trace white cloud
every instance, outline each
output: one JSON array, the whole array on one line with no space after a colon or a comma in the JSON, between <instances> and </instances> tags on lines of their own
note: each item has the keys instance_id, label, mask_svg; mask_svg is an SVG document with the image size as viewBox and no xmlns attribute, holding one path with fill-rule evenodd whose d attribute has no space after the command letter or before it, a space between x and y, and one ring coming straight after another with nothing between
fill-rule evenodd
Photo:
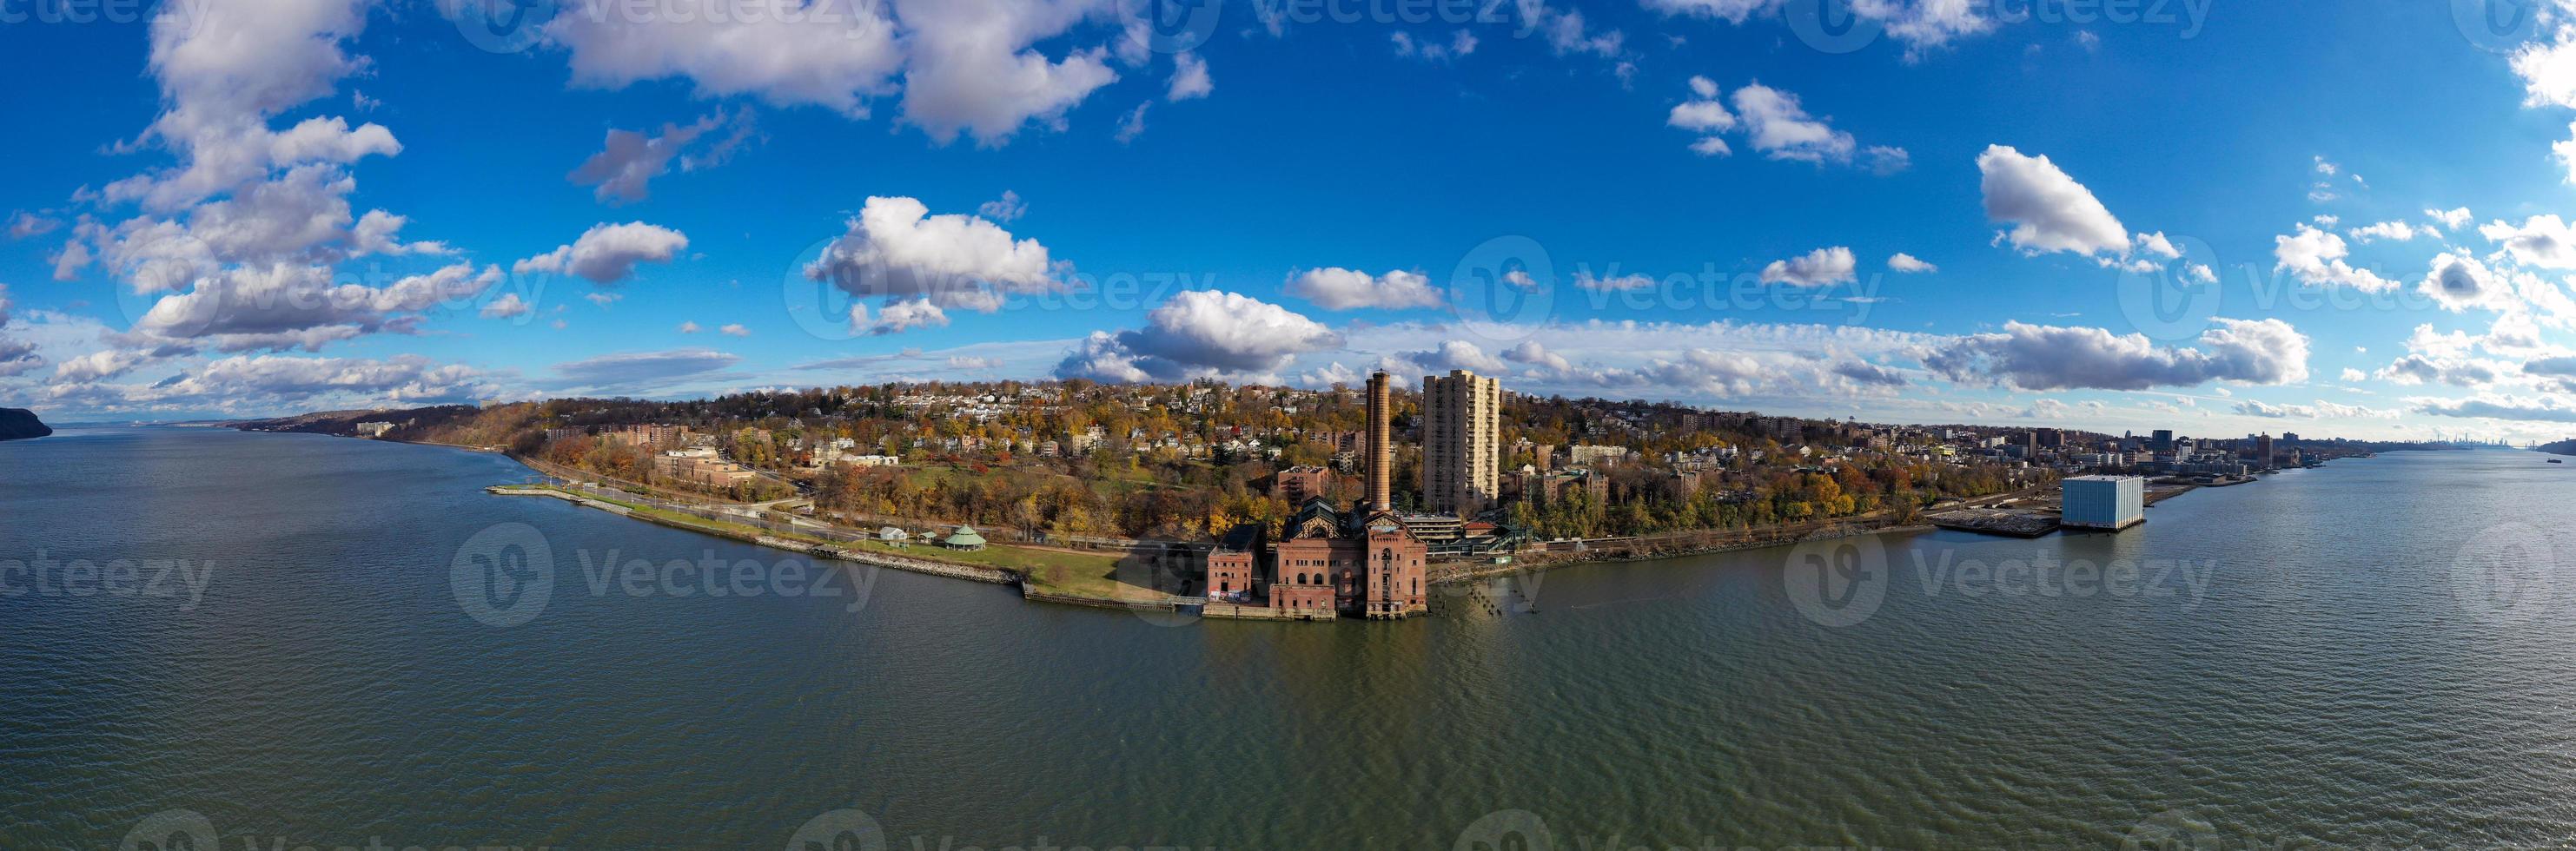
<instances>
[{"instance_id":1,"label":"white cloud","mask_svg":"<svg viewBox=\"0 0 2576 851\"><path fill-rule=\"evenodd\" d=\"M2429 226L2419 229L2407 222L2391 220L2348 230L2347 234L2364 243L2382 239L2394 241L2409 241L2419 235L2429 238L2439 238L2439 232Z\"/></svg>"},{"instance_id":2,"label":"white cloud","mask_svg":"<svg viewBox=\"0 0 2576 851\"><path fill-rule=\"evenodd\" d=\"M526 316L533 312L533 306L521 299L516 292L503 294L487 303L478 311L480 317L490 319Z\"/></svg>"},{"instance_id":3,"label":"white cloud","mask_svg":"<svg viewBox=\"0 0 2576 851\"><path fill-rule=\"evenodd\" d=\"M1212 80L1205 61L1194 53L1185 51L1175 55L1176 69L1168 84L1166 100L1174 102L1207 97L1213 92Z\"/></svg>"},{"instance_id":4,"label":"white cloud","mask_svg":"<svg viewBox=\"0 0 2576 851\"><path fill-rule=\"evenodd\" d=\"M906 119L942 144L965 132L984 145L999 145L1029 123L1060 129L1065 112L1117 78L1102 48L1076 50L1054 60L1032 48L1035 43L1061 35L1101 7L1090 0L1023 0L1009 3L944 0L897 0L900 16L908 32L906 76L902 99ZM1184 92L1177 79L1171 94Z\"/></svg>"},{"instance_id":5,"label":"white cloud","mask_svg":"<svg viewBox=\"0 0 2576 851\"><path fill-rule=\"evenodd\" d=\"M1997 21L1980 13L1991 4L1959 0L1853 0L1847 11L1905 45L1904 60L1909 63L1918 62L1928 53L1962 37L1980 35L1994 30ZM1756 14L1767 14L1781 8L1782 0L1641 0L1644 7L1669 15L1689 15L1717 19L1740 25Z\"/></svg>"},{"instance_id":6,"label":"white cloud","mask_svg":"<svg viewBox=\"0 0 2576 851\"><path fill-rule=\"evenodd\" d=\"M1543 369L1563 371L1572 369L1572 365L1565 357L1549 351L1539 340L1523 340L1501 356L1506 360Z\"/></svg>"},{"instance_id":7,"label":"white cloud","mask_svg":"<svg viewBox=\"0 0 2576 851\"><path fill-rule=\"evenodd\" d=\"M866 117L869 100L891 93L904 57L893 20L882 3L859 0L818 0L794 14L731 15L739 6L729 0L667 0L635 15L636 7L621 0L574 0L544 28L548 40L569 50L573 82L581 85L616 89L643 80L686 78L703 98L751 94L778 106L819 105L852 117ZM791 7L761 7L766 11L785 11Z\"/></svg>"},{"instance_id":8,"label":"white cloud","mask_svg":"<svg viewBox=\"0 0 2576 851\"><path fill-rule=\"evenodd\" d=\"M2199 338L2200 349L2158 347L2143 334L2116 335L2105 329L2008 323L2003 332L1969 335L1926 348L1921 357L1926 367L1955 381L1990 382L2026 390L2098 389L2137 390L2173 386L2192 386L2215 380L2259 384L2283 384L2307 378L2308 339L2283 321L2222 319Z\"/></svg>"},{"instance_id":9,"label":"white cloud","mask_svg":"<svg viewBox=\"0 0 2576 851\"><path fill-rule=\"evenodd\" d=\"M851 327L853 332L874 335L888 335L921 328L947 327L950 321L944 310L926 298L917 298L910 300L894 300L885 305L871 322L865 304L854 304L851 308Z\"/></svg>"},{"instance_id":10,"label":"white cloud","mask_svg":"<svg viewBox=\"0 0 2576 851\"><path fill-rule=\"evenodd\" d=\"M1761 270L1760 279L1765 283L1786 283L1803 287L1816 287L1856 281L1856 257L1849 247L1834 246L1816 249L1802 256L1785 260L1774 261Z\"/></svg>"},{"instance_id":11,"label":"white cloud","mask_svg":"<svg viewBox=\"0 0 2576 851\"><path fill-rule=\"evenodd\" d=\"M702 326L694 321L684 321L677 329L680 334L696 334L703 331Z\"/></svg>"},{"instance_id":12,"label":"white cloud","mask_svg":"<svg viewBox=\"0 0 2576 851\"><path fill-rule=\"evenodd\" d=\"M2419 289L2447 310L2456 312L2472 307L2500 310L2512 308L2520 304L2508 283L2492 272L2481 262L2463 250L2436 256L2431 262L2431 269L2419 284Z\"/></svg>"},{"instance_id":13,"label":"white cloud","mask_svg":"<svg viewBox=\"0 0 2576 851\"><path fill-rule=\"evenodd\" d=\"M2124 226L2092 194L2044 156L2029 157L2008 146L1990 145L1978 158L1986 214L1990 221L2015 225L2005 236L2017 249L2033 254L2062 251L2080 254L2122 254L2130 247L2130 237Z\"/></svg>"},{"instance_id":14,"label":"white cloud","mask_svg":"<svg viewBox=\"0 0 2576 851\"><path fill-rule=\"evenodd\" d=\"M718 330L721 334L737 337L748 337L750 333L746 326L736 323L721 326Z\"/></svg>"},{"instance_id":15,"label":"white cloud","mask_svg":"<svg viewBox=\"0 0 2576 851\"><path fill-rule=\"evenodd\" d=\"M2490 241L2501 244L2516 262L2529 266L2547 269L2576 269L2576 234L2558 215L2530 216L2522 225L2516 226L2497 220L2479 228L2480 234Z\"/></svg>"},{"instance_id":16,"label":"white cloud","mask_svg":"<svg viewBox=\"0 0 2576 851\"><path fill-rule=\"evenodd\" d=\"M1284 308L1243 295L1218 291L1188 291L1177 294L1147 314L1145 328L1112 334L1095 333L1057 366L1057 377L1081 377L1107 381L1137 381L1148 375L1165 380L1205 376L1268 376L1286 368L1297 355L1338 347L1342 338L1320 324Z\"/></svg>"},{"instance_id":17,"label":"white cloud","mask_svg":"<svg viewBox=\"0 0 2576 851\"><path fill-rule=\"evenodd\" d=\"M2439 223L2444 229L2455 230L2470 223L2473 219L2470 209L2463 207L2448 210L2426 209L2425 215Z\"/></svg>"},{"instance_id":18,"label":"white cloud","mask_svg":"<svg viewBox=\"0 0 2576 851\"><path fill-rule=\"evenodd\" d=\"M2353 267L2346 261L2350 251L2341 236L2301 223L2294 234L2276 237L2276 269L2288 271L2304 283L2317 286L2347 286L2366 292L2384 292L2399 285L2368 270Z\"/></svg>"},{"instance_id":19,"label":"white cloud","mask_svg":"<svg viewBox=\"0 0 2576 851\"><path fill-rule=\"evenodd\" d=\"M1938 267L1904 252L1897 252L1887 260L1888 269L1901 273L1929 273L1938 271Z\"/></svg>"},{"instance_id":20,"label":"white cloud","mask_svg":"<svg viewBox=\"0 0 2576 851\"><path fill-rule=\"evenodd\" d=\"M1398 352L1390 355L1380 361L1378 368L1399 375L1441 374L1454 370L1464 370L1490 375L1505 373L1510 369L1509 364L1484 352L1481 348L1468 340L1446 340L1432 350Z\"/></svg>"},{"instance_id":21,"label":"white cloud","mask_svg":"<svg viewBox=\"0 0 2576 851\"><path fill-rule=\"evenodd\" d=\"M999 310L1008 295L1044 293L1061 289L1048 250L1035 239L1018 239L994 222L964 214L930 215L924 203L910 197L869 197L848 228L804 273L812 280L828 280L854 297L883 297L889 301L926 300L938 306L992 312Z\"/></svg>"},{"instance_id":22,"label":"white cloud","mask_svg":"<svg viewBox=\"0 0 2576 851\"><path fill-rule=\"evenodd\" d=\"M548 253L521 260L513 265L513 273L569 273L601 285L613 285L630 278L637 264L644 262L669 262L677 252L687 247L688 239L682 232L638 221L621 224L598 224L589 229L571 244L559 247Z\"/></svg>"},{"instance_id":23,"label":"white cloud","mask_svg":"<svg viewBox=\"0 0 2576 851\"><path fill-rule=\"evenodd\" d=\"M1732 96L1733 105L1747 126L1748 139L1753 148L1774 159L1824 163L1848 162L1856 148L1851 134L1832 129L1824 120L1807 115L1796 95L1762 85L1757 82L1738 89Z\"/></svg>"},{"instance_id":24,"label":"white cloud","mask_svg":"<svg viewBox=\"0 0 2576 851\"><path fill-rule=\"evenodd\" d=\"M1292 274L1283 291L1288 295L1304 299L1328 310L1371 308L1392 310L1439 307L1445 303L1442 293L1430 285L1426 275L1395 269L1375 278L1364 272L1340 268L1321 268Z\"/></svg>"}]
</instances>

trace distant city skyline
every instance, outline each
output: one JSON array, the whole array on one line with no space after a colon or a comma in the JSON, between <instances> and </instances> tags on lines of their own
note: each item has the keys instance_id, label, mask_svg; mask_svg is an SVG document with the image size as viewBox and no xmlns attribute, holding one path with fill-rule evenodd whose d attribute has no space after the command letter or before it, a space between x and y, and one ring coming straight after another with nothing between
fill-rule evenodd
<instances>
[{"instance_id":1,"label":"distant city skyline","mask_svg":"<svg viewBox=\"0 0 2576 851\"><path fill-rule=\"evenodd\" d=\"M1313 387L1472 370L1520 393L1660 401L1798 417L2216 435L2295 432L2356 438L2554 440L2576 434L2576 234L2566 225L2576 154L2576 12L2557 0L2498 18L2477 1L2318 11L2268 5L1869 4L1847 31L1777 0L1208 5L1192 0L552 3L175 0L75 21L36 12L0 24L0 46L37 85L12 92L13 156L0 161L0 403L59 421L194 419L590 394L660 398L910 380L1222 381Z\"/></svg>"}]
</instances>

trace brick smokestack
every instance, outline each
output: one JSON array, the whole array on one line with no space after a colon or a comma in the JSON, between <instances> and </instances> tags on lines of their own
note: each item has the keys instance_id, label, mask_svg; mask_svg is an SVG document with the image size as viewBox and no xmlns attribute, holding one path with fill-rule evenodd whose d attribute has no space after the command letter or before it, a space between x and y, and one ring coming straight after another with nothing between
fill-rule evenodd
<instances>
[{"instance_id":1,"label":"brick smokestack","mask_svg":"<svg viewBox=\"0 0 2576 851\"><path fill-rule=\"evenodd\" d=\"M1384 370L1373 374L1368 382L1366 475L1370 511L1391 511L1391 484L1393 453L1391 434L1391 378Z\"/></svg>"}]
</instances>

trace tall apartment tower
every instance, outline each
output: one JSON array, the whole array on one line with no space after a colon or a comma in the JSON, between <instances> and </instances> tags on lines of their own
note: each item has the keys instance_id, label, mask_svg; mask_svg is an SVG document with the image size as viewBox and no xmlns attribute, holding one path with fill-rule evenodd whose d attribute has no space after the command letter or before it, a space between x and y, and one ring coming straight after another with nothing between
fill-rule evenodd
<instances>
[{"instance_id":1,"label":"tall apartment tower","mask_svg":"<svg viewBox=\"0 0 2576 851\"><path fill-rule=\"evenodd\" d=\"M1425 376L1423 388L1424 503L1427 511L1471 517L1493 504L1500 494L1500 460L1499 450L1501 393L1497 379L1455 369L1447 376Z\"/></svg>"},{"instance_id":2,"label":"tall apartment tower","mask_svg":"<svg viewBox=\"0 0 2576 851\"><path fill-rule=\"evenodd\" d=\"M1392 400L1391 395L1391 377L1383 371L1373 373L1367 384L1367 416L1365 473L1368 493L1366 508L1369 512L1391 512L1391 480L1393 460L1391 429Z\"/></svg>"}]
</instances>

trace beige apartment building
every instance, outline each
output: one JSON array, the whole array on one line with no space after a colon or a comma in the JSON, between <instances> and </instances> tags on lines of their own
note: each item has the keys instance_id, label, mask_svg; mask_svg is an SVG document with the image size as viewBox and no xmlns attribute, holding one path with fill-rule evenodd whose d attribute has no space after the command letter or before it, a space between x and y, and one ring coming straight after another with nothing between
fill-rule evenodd
<instances>
[{"instance_id":1,"label":"beige apartment building","mask_svg":"<svg viewBox=\"0 0 2576 851\"><path fill-rule=\"evenodd\" d=\"M1424 510L1470 518L1495 503L1500 493L1500 421L1501 393L1497 379L1455 369L1447 376L1425 376L1423 386Z\"/></svg>"}]
</instances>

